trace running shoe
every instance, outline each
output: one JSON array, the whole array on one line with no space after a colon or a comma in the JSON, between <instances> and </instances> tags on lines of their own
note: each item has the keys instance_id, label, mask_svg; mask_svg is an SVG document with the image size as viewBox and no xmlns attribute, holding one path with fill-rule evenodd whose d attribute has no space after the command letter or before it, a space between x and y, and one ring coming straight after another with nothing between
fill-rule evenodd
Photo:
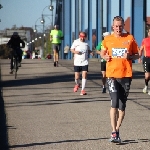
<instances>
[{"instance_id":1,"label":"running shoe","mask_svg":"<svg viewBox=\"0 0 150 150\"><path fill-rule=\"evenodd\" d=\"M81 90L80 96L81 95L86 95L88 94L84 91L86 90Z\"/></svg>"},{"instance_id":2,"label":"running shoe","mask_svg":"<svg viewBox=\"0 0 150 150\"><path fill-rule=\"evenodd\" d=\"M121 143L121 140L119 136L119 132L112 132L111 137L109 140L110 142L117 143Z\"/></svg>"},{"instance_id":3,"label":"running shoe","mask_svg":"<svg viewBox=\"0 0 150 150\"><path fill-rule=\"evenodd\" d=\"M21 67L21 63L18 62L18 67Z\"/></svg>"},{"instance_id":4,"label":"running shoe","mask_svg":"<svg viewBox=\"0 0 150 150\"><path fill-rule=\"evenodd\" d=\"M150 95L150 91L149 90L148 95Z\"/></svg>"},{"instance_id":5,"label":"running shoe","mask_svg":"<svg viewBox=\"0 0 150 150\"><path fill-rule=\"evenodd\" d=\"M56 67L58 67L58 62L56 62Z\"/></svg>"},{"instance_id":6,"label":"running shoe","mask_svg":"<svg viewBox=\"0 0 150 150\"><path fill-rule=\"evenodd\" d=\"M106 93L106 88L103 88L102 93Z\"/></svg>"},{"instance_id":7,"label":"running shoe","mask_svg":"<svg viewBox=\"0 0 150 150\"><path fill-rule=\"evenodd\" d=\"M10 74L13 74L13 70L14 72L13 68L10 72Z\"/></svg>"},{"instance_id":8,"label":"running shoe","mask_svg":"<svg viewBox=\"0 0 150 150\"><path fill-rule=\"evenodd\" d=\"M56 62L54 62L54 67L56 67Z\"/></svg>"},{"instance_id":9,"label":"running shoe","mask_svg":"<svg viewBox=\"0 0 150 150\"><path fill-rule=\"evenodd\" d=\"M77 92L80 87L80 83L79 85L75 85L73 90L75 91L73 92Z\"/></svg>"},{"instance_id":10,"label":"running shoe","mask_svg":"<svg viewBox=\"0 0 150 150\"><path fill-rule=\"evenodd\" d=\"M143 93L147 93L148 91L148 89L146 85L143 89Z\"/></svg>"}]
</instances>

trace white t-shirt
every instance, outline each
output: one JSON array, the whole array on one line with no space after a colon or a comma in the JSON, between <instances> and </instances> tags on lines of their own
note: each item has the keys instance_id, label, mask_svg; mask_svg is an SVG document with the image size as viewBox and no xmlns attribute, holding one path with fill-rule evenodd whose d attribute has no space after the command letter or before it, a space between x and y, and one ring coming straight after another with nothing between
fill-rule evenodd
<instances>
[{"instance_id":1,"label":"white t-shirt","mask_svg":"<svg viewBox=\"0 0 150 150\"><path fill-rule=\"evenodd\" d=\"M74 54L74 65L77 66L83 66L88 65L88 50L90 50L88 44L88 42L81 42L80 39L76 39L78 40L74 40L73 45L72 43L71 49L75 49L73 50L81 52L81 54Z\"/></svg>"}]
</instances>

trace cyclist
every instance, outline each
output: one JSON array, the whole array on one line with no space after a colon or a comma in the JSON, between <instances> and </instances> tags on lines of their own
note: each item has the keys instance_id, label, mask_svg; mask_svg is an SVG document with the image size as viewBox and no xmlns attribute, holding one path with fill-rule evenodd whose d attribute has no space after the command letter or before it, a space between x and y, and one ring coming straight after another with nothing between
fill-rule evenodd
<instances>
[{"instance_id":1,"label":"cyclist","mask_svg":"<svg viewBox=\"0 0 150 150\"><path fill-rule=\"evenodd\" d=\"M13 65L13 59L15 52L16 51L18 58L18 67L21 67L22 55L23 52L22 51L20 48L24 48L25 46L25 42L22 40L21 39L19 35L18 36L18 32L14 32L7 44L9 47L13 49L11 54L11 58L10 69L11 69L10 74L14 73L13 72L13 68L14 70ZM19 45L22 44L22 46Z\"/></svg>"}]
</instances>

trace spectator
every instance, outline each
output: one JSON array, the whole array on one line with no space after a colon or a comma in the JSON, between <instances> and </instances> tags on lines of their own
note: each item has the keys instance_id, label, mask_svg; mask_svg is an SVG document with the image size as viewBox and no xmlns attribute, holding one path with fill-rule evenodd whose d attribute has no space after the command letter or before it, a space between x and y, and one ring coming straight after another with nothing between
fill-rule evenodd
<instances>
[{"instance_id":1,"label":"spectator","mask_svg":"<svg viewBox=\"0 0 150 150\"><path fill-rule=\"evenodd\" d=\"M68 59L68 54L70 47L69 49L68 43L64 48L64 59Z\"/></svg>"}]
</instances>

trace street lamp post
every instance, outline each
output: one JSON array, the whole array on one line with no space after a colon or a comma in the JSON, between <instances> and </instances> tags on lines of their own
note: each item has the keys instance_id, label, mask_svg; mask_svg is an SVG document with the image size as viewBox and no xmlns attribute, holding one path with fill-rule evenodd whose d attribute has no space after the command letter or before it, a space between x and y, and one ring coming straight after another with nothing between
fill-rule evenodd
<instances>
[{"instance_id":1,"label":"street lamp post","mask_svg":"<svg viewBox=\"0 0 150 150\"><path fill-rule=\"evenodd\" d=\"M38 37L37 36L38 32L37 34L37 26L42 26L43 27L42 30L42 34L44 34L44 23L45 21L43 16L41 17L40 17L35 21L35 25L34 34L35 35L34 40L37 41ZM41 57L43 57L44 43L44 38L42 38L41 48L41 52L40 50ZM42 24L43 25L37 25L37 22L39 19L40 21ZM38 43L40 42L36 42L36 45ZM39 38L40 38L40 37L39 36Z\"/></svg>"},{"instance_id":2,"label":"street lamp post","mask_svg":"<svg viewBox=\"0 0 150 150\"><path fill-rule=\"evenodd\" d=\"M37 37L37 26L43 26L41 25L37 25L37 21L42 18L40 16L35 22L35 27L34 32L36 35L36 39Z\"/></svg>"},{"instance_id":3,"label":"street lamp post","mask_svg":"<svg viewBox=\"0 0 150 150\"><path fill-rule=\"evenodd\" d=\"M3 7L0 3L0 9L3 8Z\"/></svg>"},{"instance_id":4,"label":"street lamp post","mask_svg":"<svg viewBox=\"0 0 150 150\"><path fill-rule=\"evenodd\" d=\"M52 4L52 0L50 0L50 4L49 8L52 13L51 17L52 15L52 27L53 25L53 12L54 6Z\"/></svg>"},{"instance_id":5,"label":"street lamp post","mask_svg":"<svg viewBox=\"0 0 150 150\"><path fill-rule=\"evenodd\" d=\"M52 4L52 0L49 1L51 1L50 5L47 6L43 9L42 14L42 18L41 22L43 25L43 53L44 51L44 26L45 22L44 17L50 16L52 17L51 22L51 26L53 26L53 11L54 8ZM51 15L49 14L43 14L43 13L46 8L49 8L50 11L52 11L52 14Z\"/></svg>"},{"instance_id":6,"label":"street lamp post","mask_svg":"<svg viewBox=\"0 0 150 150\"><path fill-rule=\"evenodd\" d=\"M51 19L47 16L49 15L44 16L46 15L42 14L42 18L41 22L43 26L43 45L42 43L43 47L43 52L46 52L44 50L45 46L44 48L45 42L44 44L45 38L45 29L46 31L45 26L45 21L44 17L48 17L46 18L50 19L51 22Z\"/></svg>"},{"instance_id":7,"label":"street lamp post","mask_svg":"<svg viewBox=\"0 0 150 150\"><path fill-rule=\"evenodd\" d=\"M3 8L3 7L0 3L0 9ZM0 21L1 23L1 18Z\"/></svg>"},{"instance_id":8,"label":"street lamp post","mask_svg":"<svg viewBox=\"0 0 150 150\"><path fill-rule=\"evenodd\" d=\"M43 34L42 47L42 56L40 57L43 57L44 51L44 27L45 21L42 13L42 18L41 22L43 25Z\"/></svg>"}]
</instances>

